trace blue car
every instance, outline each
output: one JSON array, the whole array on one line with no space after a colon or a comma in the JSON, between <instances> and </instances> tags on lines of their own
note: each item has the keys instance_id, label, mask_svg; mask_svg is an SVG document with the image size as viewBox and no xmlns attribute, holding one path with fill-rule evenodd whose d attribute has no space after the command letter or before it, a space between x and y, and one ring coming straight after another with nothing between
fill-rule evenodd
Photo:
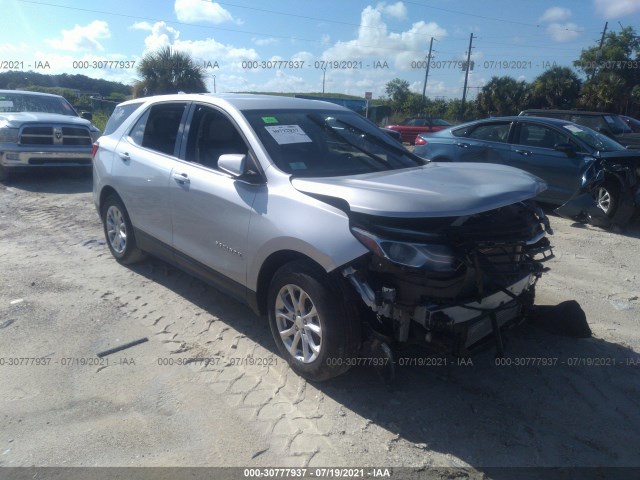
<instances>
[{"instance_id":1,"label":"blue car","mask_svg":"<svg viewBox=\"0 0 640 480\"><path fill-rule=\"evenodd\" d=\"M543 179L549 188L538 196L539 201L556 205L563 205L586 184L583 176L588 172L592 178L598 177L598 184L591 192L599 209L611 219L625 202L624 210L628 211L640 203L638 186L640 174L640 150L629 150L610 138L587 127L559 119L515 116L490 118L459 125L436 133L419 135L414 153L424 158L437 162L445 161L494 163L508 165L522 169Z\"/></svg>"}]
</instances>

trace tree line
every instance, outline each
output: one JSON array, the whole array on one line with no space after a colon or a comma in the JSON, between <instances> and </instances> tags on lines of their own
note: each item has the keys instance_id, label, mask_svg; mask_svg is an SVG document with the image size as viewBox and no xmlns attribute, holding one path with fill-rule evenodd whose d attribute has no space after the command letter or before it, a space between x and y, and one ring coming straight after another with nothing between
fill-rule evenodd
<instances>
[{"instance_id":1,"label":"tree line","mask_svg":"<svg viewBox=\"0 0 640 480\"><path fill-rule=\"evenodd\" d=\"M469 119L488 116L517 115L521 110L529 108L548 108L594 110L640 116L640 38L632 27L625 27L621 31L608 33L600 44L582 50L578 59L573 62L573 67L557 66L550 68L529 83L509 76L494 76L479 92L476 99L466 103L464 112L461 112L461 100L423 100L421 95L410 91L408 82L399 78L394 79L386 84L387 101L398 115L412 115L423 114L454 119Z\"/></svg>"}]
</instances>

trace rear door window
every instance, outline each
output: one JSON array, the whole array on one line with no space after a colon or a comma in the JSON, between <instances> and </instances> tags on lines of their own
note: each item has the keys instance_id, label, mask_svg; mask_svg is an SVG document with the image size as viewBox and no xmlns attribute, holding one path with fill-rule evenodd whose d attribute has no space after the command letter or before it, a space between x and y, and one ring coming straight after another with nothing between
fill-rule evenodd
<instances>
[{"instance_id":1,"label":"rear door window","mask_svg":"<svg viewBox=\"0 0 640 480\"><path fill-rule=\"evenodd\" d=\"M177 140L181 122L187 106L186 102L178 102L174 103L167 103L157 104L148 109L136 123L130 132L129 138L135 143L143 147L162 153L169 155L175 155Z\"/></svg>"},{"instance_id":2,"label":"rear door window","mask_svg":"<svg viewBox=\"0 0 640 480\"><path fill-rule=\"evenodd\" d=\"M135 103L119 106L117 106L114 110L107 123L104 130L103 135L109 135L119 128L124 122L133 112L139 108L142 102L137 102L139 103Z\"/></svg>"},{"instance_id":3,"label":"rear door window","mask_svg":"<svg viewBox=\"0 0 640 480\"><path fill-rule=\"evenodd\" d=\"M506 143L508 139L510 127L510 122L493 122L491 123L478 125L465 136L472 139L496 142Z\"/></svg>"}]
</instances>

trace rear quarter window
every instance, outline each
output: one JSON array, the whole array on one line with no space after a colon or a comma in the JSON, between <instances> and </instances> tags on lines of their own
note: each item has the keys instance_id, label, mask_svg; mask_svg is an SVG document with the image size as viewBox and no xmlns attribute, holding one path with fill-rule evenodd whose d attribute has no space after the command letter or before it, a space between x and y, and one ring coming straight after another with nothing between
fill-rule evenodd
<instances>
[{"instance_id":1,"label":"rear quarter window","mask_svg":"<svg viewBox=\"0 0 640 480\"><path fill-rule=\"evenodd\" d=\"M103 135L109 135L119 128L130 115L136 110L140 107L141 103L135 103L131 104L123 105L115 108L106 125L104 130Z\"/></svg>"}]
</instances>

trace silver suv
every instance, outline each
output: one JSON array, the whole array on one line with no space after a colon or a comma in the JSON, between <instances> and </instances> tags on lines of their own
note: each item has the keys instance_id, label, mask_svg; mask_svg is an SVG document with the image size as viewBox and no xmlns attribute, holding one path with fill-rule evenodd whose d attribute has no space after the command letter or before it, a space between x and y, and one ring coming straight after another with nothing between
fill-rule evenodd
<instances>
[{"instance_id":1,"label":"silver suv","mask_svg":"<svg viewBox=\"0 0 640 480\"><path fill-rule=\"evenodd\" d=\"M80 118L70 103L61 96L28 91L0 90L0 180L5 180L14 170L38 167L64 167L91 166L92 158L92 144L100 135L100 131L89 120Z\"/></svg>"},{"instance_id":2,"label":"silver suv","mask_svg":"<svg viewBox=\"0 0 640 480\"><path fill-rule=\"evenodd\" d=\"M259 315L267 315L278 349L296 372L311 380L324 380L346 371L369 345L377 344L388 355L387 343L413 342L458 355L468 355L471 347L492 336L500 352L502 329L521 320L533 302L533 286L544 270L541 261L552 256L546 233L550 230L545 215L530 200L546 187L543 181L518 169L490 164L431 163L415 156L366 119L345 108L320 101L257 95L200 95L182 94L134 100L118 105L98 143L94 163L94 197L111 253L123 265L141 259L145 253L160 257L221 288L250 305Z\"/></svg>"}]
</instances>

